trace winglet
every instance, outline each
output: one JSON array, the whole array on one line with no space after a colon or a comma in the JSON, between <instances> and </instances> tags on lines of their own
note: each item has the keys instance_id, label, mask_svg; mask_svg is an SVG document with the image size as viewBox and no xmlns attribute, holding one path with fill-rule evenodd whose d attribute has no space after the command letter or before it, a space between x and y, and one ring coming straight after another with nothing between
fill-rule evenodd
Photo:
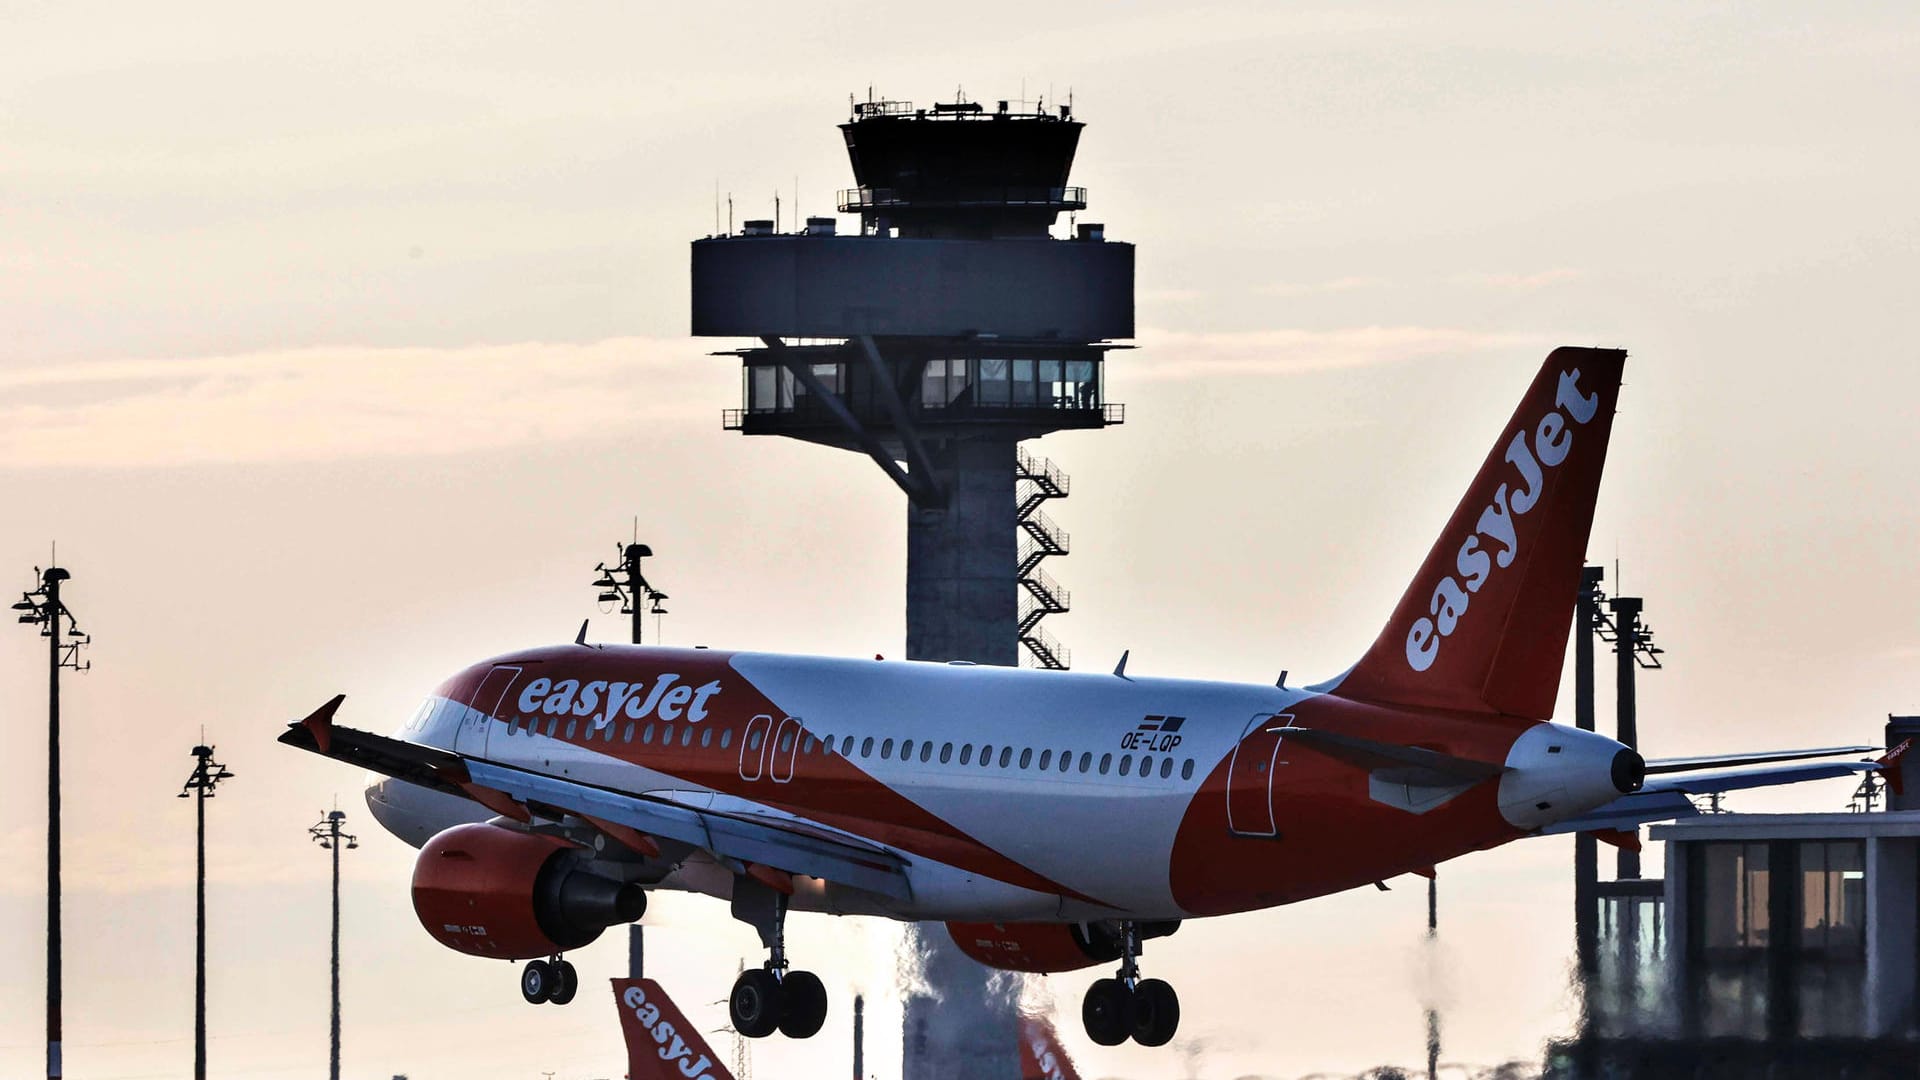
<instances>
[{"instance_id":1,"label":"winglet","mask_svg":"<svg viewBox=\"0 0 1920 1080\"><path fill-rule=\"evenodd\" d=\"M310 733L319 752L325 754L329 752L330 748L333 717L344 700L344 693L336 695L294 726L304 727Z\"/></svg>"},{"instance_id":2,"label":"winglet","mask_svg":"<svg viewBox=\"0 0 1920 1080\"><path fill-rule=\"evenodd\" d=\"M1904 769L1899 766L1900 759L1910 750L1914 739L1910 737L1891 749L1874 762L1883 774L1888 786L1895 795L1904 795Z\"/></svg>"}]
</instances>

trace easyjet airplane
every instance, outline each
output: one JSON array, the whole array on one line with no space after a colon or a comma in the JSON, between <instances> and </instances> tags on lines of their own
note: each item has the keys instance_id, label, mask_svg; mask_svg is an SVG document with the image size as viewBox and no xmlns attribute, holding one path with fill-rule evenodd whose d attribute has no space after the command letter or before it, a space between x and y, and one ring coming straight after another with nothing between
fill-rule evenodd
<instances>
[{"instance_id":1,"label":"easyjet airplane","mask_svg":"<svg viewBox=\"0 0 1920 1080\"><path fill-rule=\"evenodd\" d=\"M288 729L281 741L374 770L368 804L381 825L420 849L411 885L416 914L442 944L475 956L527 960L520 986L528 1002L570 1000L577 977L560 955L643 913L649 889L678 889L716 896L759 932L770 959L735 982L729 1011L740 1033L807 1038L821 1027L828 1003L820 978L789 966L782 933L789 910L946 922L957 944L984 964L1024 972L1057 972L1117 961L1117 976L1095 981L1082 1004L1088 1035L1099 1044L1168 1042L1180 1018L1174 989L1139 973L1141 942L1170 934L1186 919L1257 910L1368 885L1524 837L1591 829L1633 843L1640 823L1693 813L1686 796L1878 769L1879 761L1810 761L1865 753L1866 747L1651 761L1597 733L1550 723L1625 353L1563 347L1549 356L1377 640L1347 672L1310 686L1231 684L1106 674L611 645L538 647L483 661L445 680L391 738L333 725L339 697Z\"/></svg>"}]
</instances>

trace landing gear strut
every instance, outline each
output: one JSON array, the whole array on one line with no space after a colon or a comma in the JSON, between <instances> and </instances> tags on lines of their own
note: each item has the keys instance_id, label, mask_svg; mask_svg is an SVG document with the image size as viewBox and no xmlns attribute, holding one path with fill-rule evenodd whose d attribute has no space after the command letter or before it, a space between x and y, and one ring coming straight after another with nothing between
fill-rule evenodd
<instances>
[{"instance_id":1,"label":"landing gear strut","mask_svg":"<svg viewBox=\"0 0 1920 1080\"><path fill-rule=\"evenodd\" d=\"M788 906L787 897L750 876L737 878L732 908L734 917L755 927L771 956L762 968L745 970L736 981L729 996L729 1016L735 1030L745 1037L762 1038L777 1030L791 1039L811 1038L824 1025L829 1003L823 982L811 972L788 970L784 941L784 923Z\"/></svg>"},{"instance_id":2,"label":"landing gear strut","mask_svg":"<svg viewBox=\"0 0 1920 1080\"><path fill-rule=\"evenodd\" d=\"M1130 921L1122 923L1123 949L1120 968L1115 977L1097 980L1090 986L1083 1003L1083 1022L1090 1038L1099 1045L1114 1046L1131 1038L1143 1046L1161 1046L1171 1040L1178 1028L1180 1009L1177 995L1171 986L1160 979L1139 979L1138 960L1140 942L1137 925Z\"/></svg>"},{"instance_id":3,"label":"landing gear strut","mask_svg":"<svg viewBox=\"0 0 1920 1080\"><path fill-rule=\"evenodd\" d=\"M578 977L573 965L556 955L550 960L533 960L524 966L521 978L521 990L526 1001L531 1004L546 1002L563 1005L571 1001L578 990Z\"/></svg>"}]
</instances>

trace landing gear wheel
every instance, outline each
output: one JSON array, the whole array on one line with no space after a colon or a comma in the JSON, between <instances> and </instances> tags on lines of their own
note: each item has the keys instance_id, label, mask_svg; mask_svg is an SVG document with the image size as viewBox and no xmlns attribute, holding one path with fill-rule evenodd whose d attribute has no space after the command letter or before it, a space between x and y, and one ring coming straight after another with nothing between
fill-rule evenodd
<instances>
[{"instance_id":1,"label":"landing gear wheel","mask_svg":"<svg viewBox=\"0 0 1920 1080\"><path fill-rule=\"evenodd\" d=\"M555 1005L564 1005L573 1000L578 988L578 976L574 966L569 962L560 960L552 963L553 977L553 985L547 1000Z\"/></svg>"},{"instance_id":2,"label":"landing gear wheel","mask_svg":"<svg viewBox=\"0 0 1920 1080\"><path fill-rule=\"evenodd\" d=\"M734 985L729 998L730 1021L735 1029L744 1037L759 1038L769 1035L780 1026L783 1010L783 998L781 985L772 972L764 969L750 969L741 974Z\"/></svg>"},{"instance_id":3,"label":"landing gear wheel","mask_svg":"<svg viewBox=\"0 0 1920 1080\"><path fill-rule=\"evenodd\" d=\"M1113 978L1102 978L1091 984L1083 1001L1082 1018L1088 1037L1099 1046L1114 1046L1120 1044L1133 1034L1132 1011L1132 996L1123 982Z\"/></svg>"},{"instance_id":4,"label":"landing gear wheel","mask_svg":"<svg viewBox=\"0 0 1920 1080\"><path fill-rule=\"evenodd\" d=\"M1139 1045L1154 1047L1165 1045L1176 1033L1180 1017L1180 1006L1174 989L1166 982L1156 979L1148 979L1138 983L1133 991L1131 1004L1132 1018L1132 1037Z\"/></svg>"},{"instance_id":5,"label":"landing gear wheel","mask_svg":"<svg viewBox=\"0 0 1920 1080\"><path fill-rule=\"evenodd\" d=\"M828 1011L827 993L820 979L809 971L790 971L780 983L780 992L783 1002L778 1028L783 1035L795 1039L806 1039L817 1033L823 1025Z\"/></svg>"},{"instance_id":6,"label":"landing gear wheel","mask_svg":"<svg viewBox=\"0 0 1920 1080\"><path fill-rule=\"evenodd\" d=\"M523 997L530 1004L539 1004L548 1000L557 982L552 966L547 961L533 960L524 966L520 981Z\"/></svg>"}]
</instances>

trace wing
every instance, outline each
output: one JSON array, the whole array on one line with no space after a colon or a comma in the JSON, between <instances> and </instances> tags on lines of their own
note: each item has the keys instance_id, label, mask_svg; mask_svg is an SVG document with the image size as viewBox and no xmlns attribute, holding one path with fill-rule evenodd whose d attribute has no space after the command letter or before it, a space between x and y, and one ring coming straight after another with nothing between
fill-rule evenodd
<instances>
[{"instance_id":1,"label":"wing","mask_svg":"<svg viewBox=\"0 0 1920 1080\"><path fill-rule=\"evenodd\" d=\"M429 788L467 798L497 813L526 822L536 815L558 818L573 815L620 843L657 853L656 837L705 851L737 873L753 865L826 880L904 901L911 898L904 857L883 846L797 818L744 805L715 810L656 795L636 794L550 776L332 724L342 698L337 696L304 720L289 725L279 742Z\"/></svg>"},{"instance_id":2,"label":"wing","mask_svg":"<svg viewBox=\"0 0 1920 1080\"><path fill-rule=\"evenodd\" d=\"M1541 830L1545 835L1594 830L1631 830L1642 824L1694 816L1697 812L1687 796L1783 785L1882 770L1886 767L1887 758L1873 761L1837 762L1805 762L1760 769L1720 769L1681 775L1666 775L1649 779L1638 793L1623 796L1580 817L1556 823ZM1857 752L1852 750L1814 752L1819 754ZM1722 761L1726 758L1695 760Z\"/></svg>"}]
</instances>

